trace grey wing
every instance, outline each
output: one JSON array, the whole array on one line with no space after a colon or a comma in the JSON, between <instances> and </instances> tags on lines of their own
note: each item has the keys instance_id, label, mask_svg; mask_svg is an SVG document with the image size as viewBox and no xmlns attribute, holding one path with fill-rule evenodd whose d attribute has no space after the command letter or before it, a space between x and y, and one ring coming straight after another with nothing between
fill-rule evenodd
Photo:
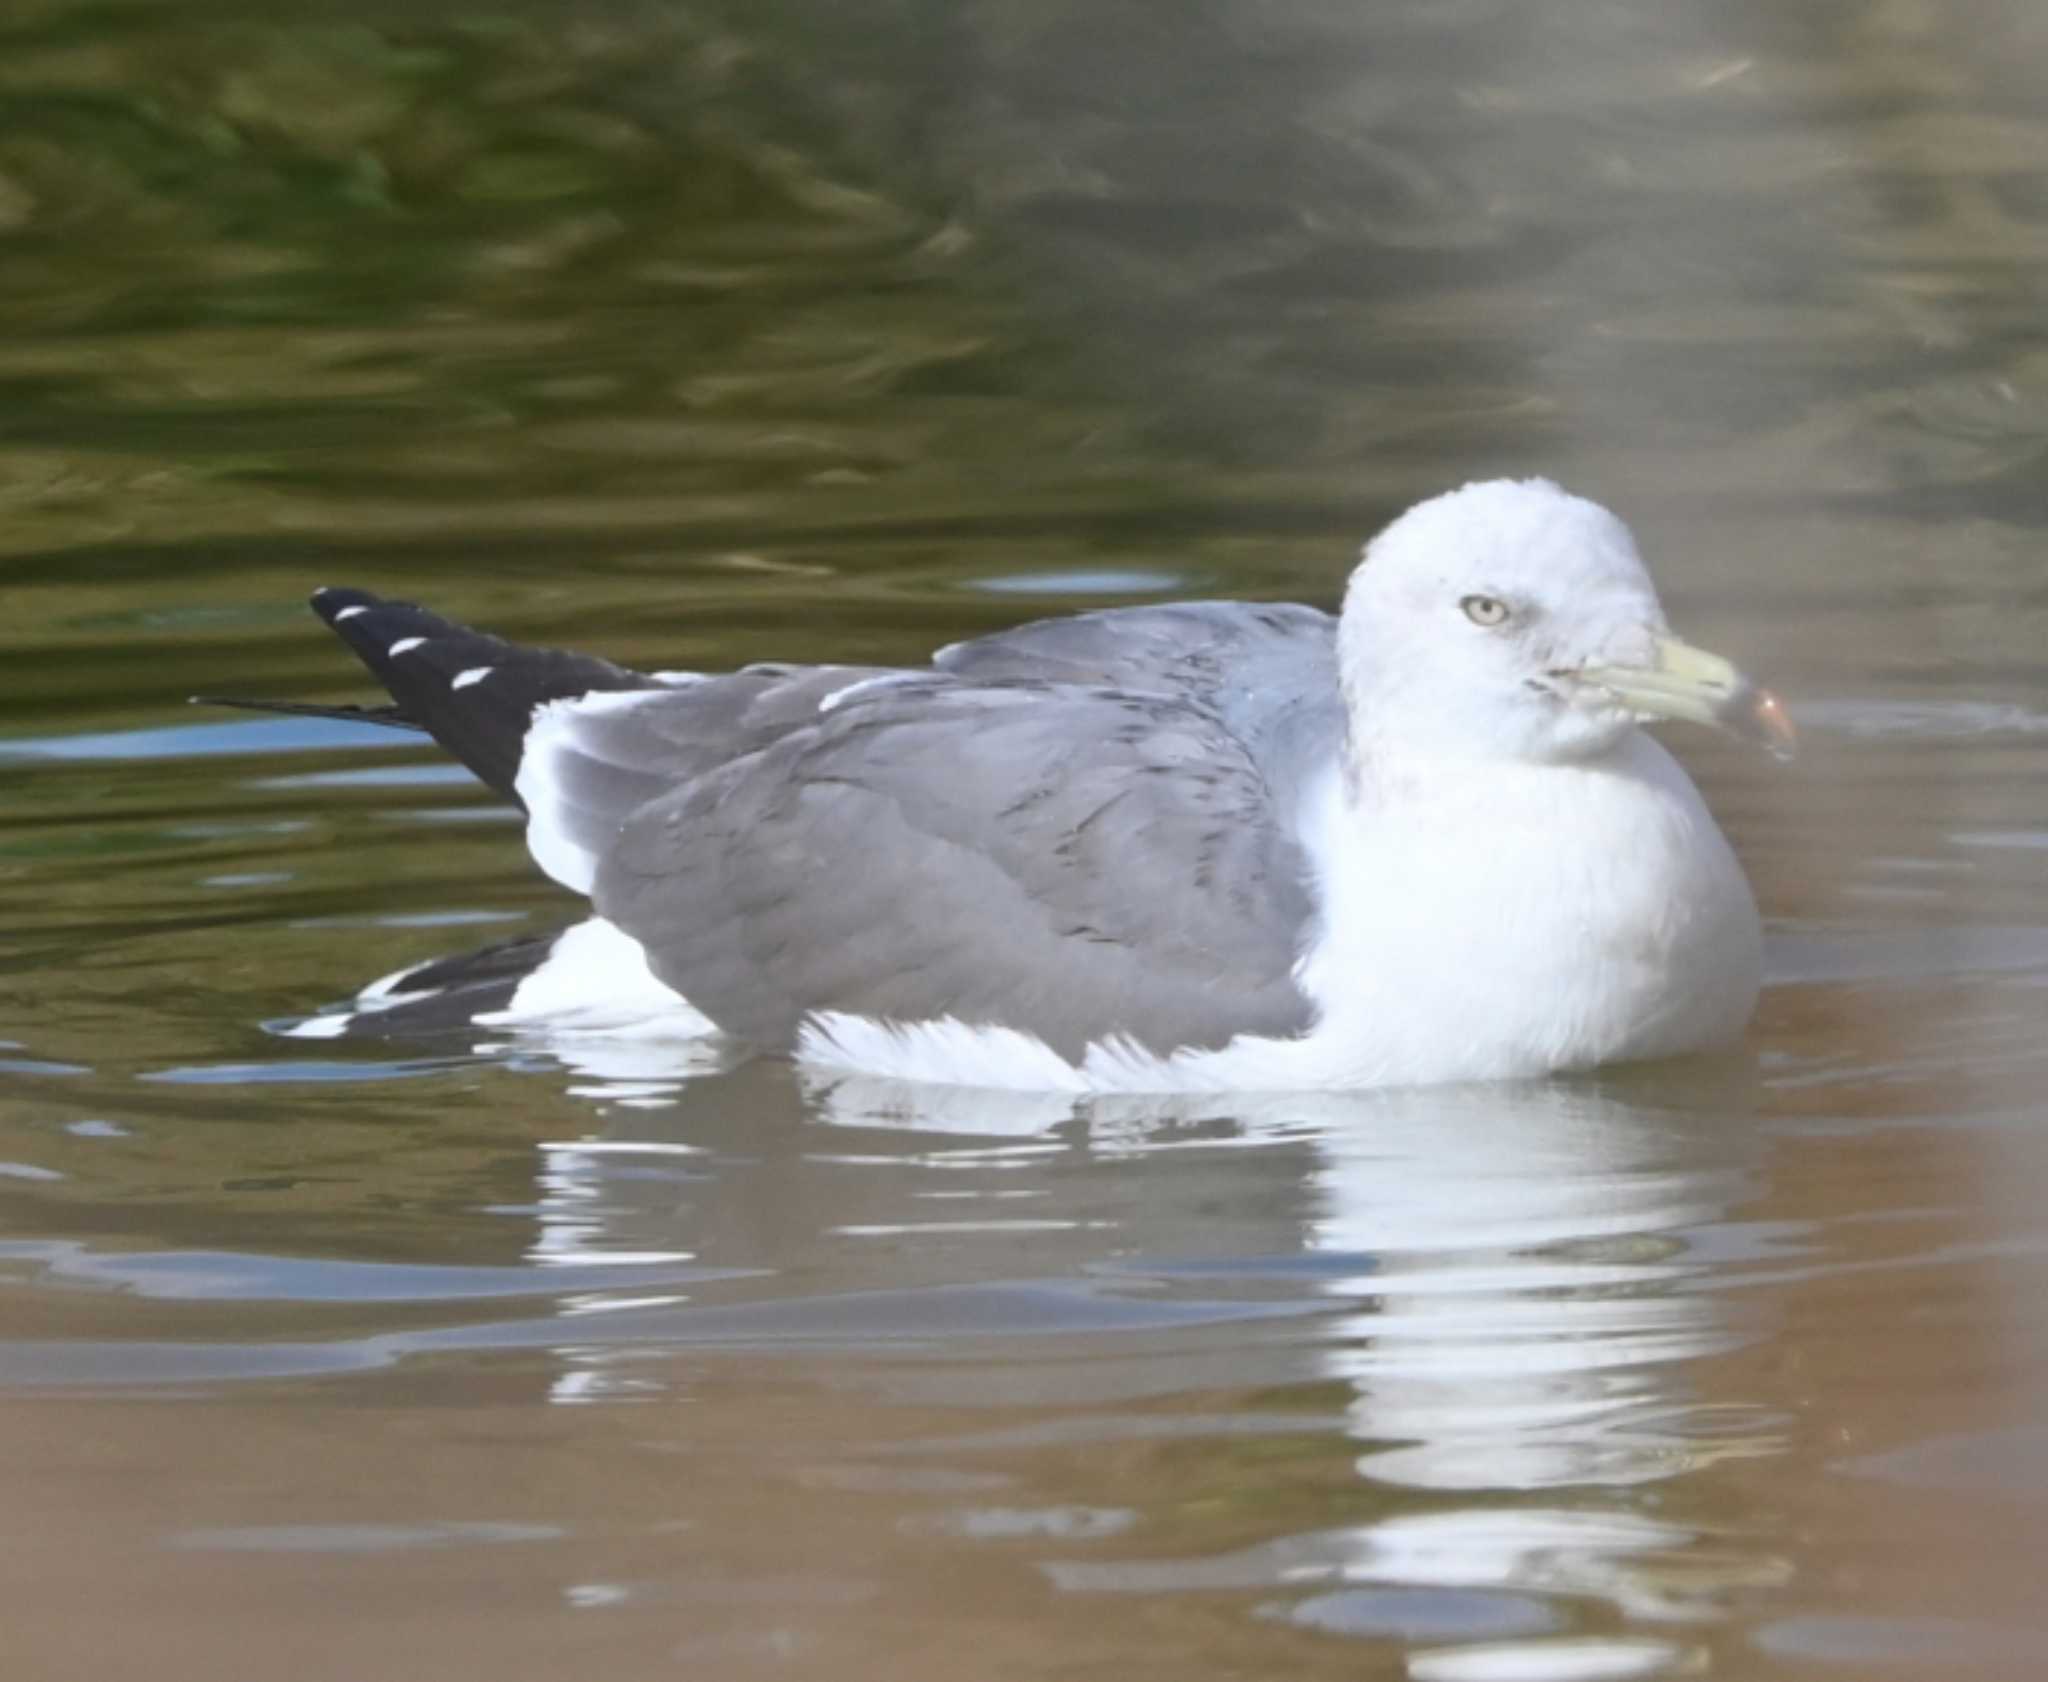
<instances>
[{"instance_id":1,"label":"grey wing","mask_svg":"<svg viewBox=\"0 0 2048 1682\"><path fill-rule=\"evenodd\" d=\"M620 826L633 811L818 719L840 696L900 675L876 668L756 665L728 674L669 681L665 686L596 693L560 700L537 709L522 745L515 789L529 815L527 845L538 863L557 880L581 892L589 892L598 860L616 839Z\"/></svg>"},{"instance_id":2,"label":"grey wing","mask_svg":"<svg viewBox=\"0 0 2048 1682\"><path fill-rule=\"evenodd\" d=\"M1211 601L1132 606L1039 620L947 646L933 657L934 666L960 677L983 681L1025 678L1159 692L1177 692L1270 662L1325 664L1334 683L1334 617L1300 604Z\"/></svg>"},{"instance_id":3,"label":"grey wing","mask_svg":"<svg viewBox=\"0 0 2048 1682\"><path fill-rule=\"evenodd\" d=\"M952 675L978 682L1030 679L1154 693L1196 703L1217 714L1283 800L1296 796L1335 752L1344 727L1334 644L1336 619L1308 606L1224 601L1135 606L1038 621L941 649L932 664Z\"/></svg>"},{"instance_id":4,"label":"grey wing","mask_svg":"<svg viewBox=\"0 0 2048 1682\"><path fill-rule=\"evenodd\" d=\"M1284 807L1293 805L1334 753L1342 731L1330 616L1304 606L1217 602L1122 608L1030 624L942 649L933 661L939 672L974 683L1025 681L1109 687L1179 699L1213 712ZM631 811L727 763L760 751L783 735L806 728L827 711L889 686L931 680L934 674L879 668L768 665L621 692L570 698L542 707L523 742L515 790L530 813L529 845L541 867L569 887L588 892L599 858Z\"/></svg>"},{"instance_id":5,"label":"grey wing","mask_svg":"<svg viewBox=\"0 0 2048 1682\"><path fill-rule=\"evenodd\" d=\"M1070 1058L1101 1037L1123 1034L1156 1051L1222 1044L1238 1032L1285 1034L1307 1027L1309 1008L1291 976L1311 914L1303 854L1259 767L1214 713L1160 696L1028 683L976 686L937 676L889 682L696 778L630 815L597 869L597 909L644 944L656 974L727 1030L764 1043L786 1042L808 1012L832 1009L900 1022L945 1017L1030 1031Z\"/></svg>"}]
</instances>

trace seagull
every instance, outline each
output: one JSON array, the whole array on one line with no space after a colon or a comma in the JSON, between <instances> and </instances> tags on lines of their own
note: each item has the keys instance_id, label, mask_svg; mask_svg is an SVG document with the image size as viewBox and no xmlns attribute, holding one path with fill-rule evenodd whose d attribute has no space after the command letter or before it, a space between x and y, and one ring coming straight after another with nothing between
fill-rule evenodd
<instances>
[{"instance_id":1,"label":"seagull","mask_svg":"<svg viewBox=\"0 0 2048 1682\"><path fill-rule=\"evenodd\" d=\"M1674 719L1714 725L1789 755L1793 732L1782 705L1728 662L1673 637L1630 530L1606 508L1533 478L1468 484L1409 509L1367 545L1336 616L1305 606L1222 601L1124 607L1047 620L944 647L917 669L759 663L724 673L638 672L583 654L519 646L359 589L323 588L311 604L392 696L378 708L279 707L422 730L525 814L527 849L546 875L589 901L594 916L555 942L495 1020L618 1030L633 998L634 1031L698 1037L848 1075L1055 1093L1289 1092L1522 1078L1694 1052L1739 1039L1759 993L1762 939L1752 889L1693 781L1642 725ZM431 993L431 964L366 989L359 1013ZM346 1014L310 1018L300 1033L341 1033Z\"/></svg>"}]
</instances>

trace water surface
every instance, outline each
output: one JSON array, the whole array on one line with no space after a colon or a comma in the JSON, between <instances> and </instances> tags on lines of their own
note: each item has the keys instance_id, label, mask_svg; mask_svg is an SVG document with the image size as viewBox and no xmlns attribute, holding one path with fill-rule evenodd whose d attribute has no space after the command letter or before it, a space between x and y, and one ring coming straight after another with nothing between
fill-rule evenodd
<instances>
[{"instance_id":1,"label":"water surface","mask_svg":"<svg viewBox=\"0 0 2048 1682\"><path fill-rule=\"evenodd\" d=\"M2042 1192L2048 1188L2048 589L2041 566L2048 417L2048 32L2028 5L1325 4L1215 0L1165 13L1024 3L525 5L437 20L388 4L39 5L0 22L0 786L0 1035L0 1610L20 1675L934 1676L1585 1678L2035 1677L2048 1661L2038 1582L2048 1491ZM1752 871L1770 924L1772 983L1743 1057L1525 1087L1070 1110L1057 1102L684 1066L642 1048L488 1041L294 1043L266 1031L406 962L556 925L573 907L524 861L513 816L427 750L369 730L189 711L192 691L366 699L358 672L300 605L321 582L405 592L497 629L672 668L770 657L888 661L1044 611L1209 593L1331 601L1358 541L1404 503L1477 473L1548 472L1631 519L1683 630L1770 676L1807 732L1797 768L1674 732Z\"/></svg>"}]
</instances>

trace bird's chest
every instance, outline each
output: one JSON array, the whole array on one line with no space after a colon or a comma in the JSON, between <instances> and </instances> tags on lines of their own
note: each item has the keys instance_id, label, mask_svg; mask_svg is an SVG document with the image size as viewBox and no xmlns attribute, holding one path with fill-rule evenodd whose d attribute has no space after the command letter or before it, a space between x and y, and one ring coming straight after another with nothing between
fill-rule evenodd
<instances>
[{"instance_id":1,"label":"bird's chest","mask_svg":"<svg viewBox=\"0 0 2048 1682\"><path fill-rule=\"evenodd\" d=\"M1759 965L1756 911L1740 869L1691 785L1660 757L1619 771L1547 767L1528 773L1508 772L1381 809L1353 810L1317 860L1323 917L1301 977L1321 1011L1316 1037L1330 1055L1360 1061L1379 1080L1435 1080L1526 1075L1693 1049L1737 1034L1754 1003Z\"/></svg>"}]
</instances>

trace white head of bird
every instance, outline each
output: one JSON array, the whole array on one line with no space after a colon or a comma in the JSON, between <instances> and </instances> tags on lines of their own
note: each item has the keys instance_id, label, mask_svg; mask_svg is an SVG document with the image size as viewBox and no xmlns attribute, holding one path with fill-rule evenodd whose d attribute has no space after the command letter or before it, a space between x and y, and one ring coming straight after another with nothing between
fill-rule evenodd
<instances>
[{"instance_id":1,"label":"white head of bird","mask_svg":"<svg viewBox=\"0 0 2048 1682\"><path fill-rule=\"evenodd\" d=\"M1640 723L1679 718L1728 729L1789 753L1792 735L1780 704L1726 660L1675 638L1628 526L1609 511L1544 479L1473 483L1415 506L1375 537L1352 576L1342 612L1338 652L1357 758L1398 755L1529 764L1584 762L1613 751Z\"/></svg>"}]
</instances>

